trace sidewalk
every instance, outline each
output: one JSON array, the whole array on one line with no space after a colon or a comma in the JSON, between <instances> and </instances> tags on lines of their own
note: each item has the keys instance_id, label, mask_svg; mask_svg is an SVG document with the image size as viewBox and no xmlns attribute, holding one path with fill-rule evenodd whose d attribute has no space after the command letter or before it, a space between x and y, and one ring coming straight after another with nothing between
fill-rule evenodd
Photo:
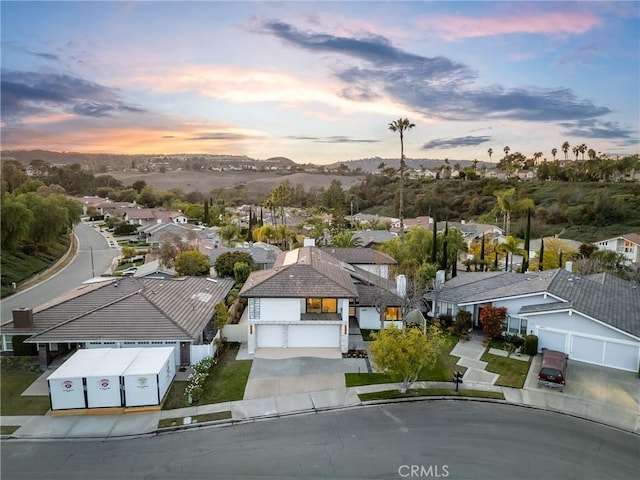
<instances>
[{"instance_id":1,"label":"sidewalk","mask_svg":"<svg viewBox=\"0 0 640 480\"><path fill-rule=\"evenodd\" d=\"M136 413L113 415L52 416L48 414L40 416L0 416L0 424L4 426L18 426L17 431L3 438L30 439L103 439L152 434L167 430L217 424L222 425L253 420L363 406L387 401L373 402L361 401L358 394L398 389L400 384L393 383L333 389L249 399L148 413ZM450 354L461 357L457 364L467 367L460 390L474 390L503 393L505 400L480 399L486 401L539 409L575 416L618 428L640 435L640 412L603 402L590 400L577 396L537 387L535 376L536 361L530 370L523 389L495 386L497 375L484 370L486 363L480 360L484 349L479 342L471 341L457 344ZM452 388L453 382L417 382L412 385L412 389L439 388ZM196 417L213 413L228 413L229 419L200 423ZM412 397L412 401L452 399L463 401L471 399L467 397L434 396L430 397ZM159 429L159 420L175 420L175 426Z\"/></svg>"}]
</instances>

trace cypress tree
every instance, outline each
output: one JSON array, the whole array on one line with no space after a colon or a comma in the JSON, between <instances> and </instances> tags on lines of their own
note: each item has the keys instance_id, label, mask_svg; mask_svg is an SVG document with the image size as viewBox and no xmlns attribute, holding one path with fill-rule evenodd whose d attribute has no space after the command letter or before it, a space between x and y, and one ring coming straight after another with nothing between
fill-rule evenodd
<instances>
[{"instance_id":1,"label":"cypress tree","mask_svg":"<svg viewBox=\"0 0 640 480\"><path fill-rule=\"evenodd\" d=\"M527 223L524 244L524 253L522 265L522 273L524 273L528 270L529 266L530 237L531 223L531 210L530 207L527 211Z\"/></svg>"},{"instance_id":2,"label":"cypress tree","mask_svg":"<svg viewBox=\"0 0 640 480\"><path fill-rule=\"evenodd\" d=\"M436 217L434 216L432 217L433 223L433 241L432 248L431 263L436 264L437 262L437 226Z\"/></svg>"},{"instance_id":3,"label":"cypress tree","mask_svg":"<svg viewBox=\"0 0 640 480\"><path fill-rule=\"evenodd\" d=\"M252 240L252 228L253 218L252 209L250 206L249 214L249 218L247 236L247 241L251 242Z\"/></svg>"},{"instance_id":4,"label":"cypress tree","mask_svg":"<svg viewBox=\"0 0 640 480\"><path fill-rule=\"evenodd\" d=\"M539 271L543 271L544 265L543 267L544 257L544 240L542 237L541 242L541 244L539 256Z\"/></svg>"},{"instance_id":5,"label":"cypress tree","mask_svg":"<svg viewBox=\"0 0 640 480\"><path fill-rule=\"evenodd\" d=\"M448 260L447 256L448 244L447 240L448 234L448 220L445 225L445 230L444 234L443 247L442 269L446 272L448 267Z\"/></svg>"},{"instance_id":6,"label":"cypress tree","mask_svg":"<svg viewBox=\"0 0 640 480\"><path fill-rule=\"evenodd\" d=\"M484 271L485 269L485 236L483 232L481 243L480 260L481 266L481 270Z\"/></svg>"}]
</instances>

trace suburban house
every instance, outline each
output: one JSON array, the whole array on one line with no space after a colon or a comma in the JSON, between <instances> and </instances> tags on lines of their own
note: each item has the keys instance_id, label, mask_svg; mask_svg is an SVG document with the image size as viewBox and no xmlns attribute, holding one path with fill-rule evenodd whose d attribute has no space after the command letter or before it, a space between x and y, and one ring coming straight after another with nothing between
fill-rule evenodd
<instances>
[{"instance_id":1,"label":"suburban house","mask_svg":"<svg viewBox=\"0 0 640 480\"><path fill-rule=\"evenodd\" d=\"M334 257L343 262L366 271L374 274L385 279L389 279L390 268L398 263L390 255L372 249L362 248L347 248L327 247L322 249Z\"/></svg>"},{"instance_id":2,"label":"suburban house","mask_svg":"<svg viewBox=\"0 0 640 480\"><path fill-rule=\"evenodd\" d=\"M227 247L217 244L211 246L205 243L201 246L200 250L209 255L209 264L213 266L220 255L229 252L244 252L250 254L253 259L255 266L259 269L267 269L273 266L277 256L282 251L279 247L262 242L248 242L244 247Z\"/></svg>"},{"instance_id":3,"label":"suburban house","mask_svg":"<svg viewBox=\"0 0 640 480\"><path fill-rule=\"evenodd\" d=\"M385 319L390 322L402 322L402 311L403 299L397 292L394 282L358 267L339 260L328 251L316 247L309 245L279 254L273 268L252 272L238 296L248 298L248 351L253 354L257 348L336 348L346 353L349 342L349 319L356 318L361 328L380 328L380 309L385 312Z\"/></svg>"},{"instance_id":4,"label":"suburban house","mask_svg":"<svg viewBox=\"0 0 640 480\"><path fill-rule=\"evenodd\" d=\"M176 365L190 365L213 353L213 339L216 332L211 323L216 303L224 300L234 284L233 279L214 279L203 277L182 277L170 279L115 277L85 285L69 293L66 297L39 308L21 308L13 311L13 319L0 326L3 350L11 350L13 336L22 336L25 344L36 344L42 365L48 365L55 354L62 354L74 348L98 348L173 347Z\"/></svg>"},{"instance_id":5,"label":"suburban house","mask_svg":"<svg viewBox=\"0 0 640 480\"><path fill-rule=\"evenodd\" d=\"M534 334L539 337L538 349L546 348L566 352L574 360L638 373L640 362L640 288L635 284L606 273L580 276L561 268L547 271L522 273L506 272L461 272L438 289L429 293L426 298L436 303L436 315L455 315L460 309L472 312L473 325L479 326L479 311L486 305L507 308L507 318L502 327L506 333L519 335Z\"/></svg>"},{"instance_id":6,"label":"suburban house","mask_svg":"<svg viewBox=\"0 0 640 480\"><path fill-rule=\"evenodd\" d=\"M139 278L145 278L166 279L174 278L177 274L174 268L169 268L161 265L160 260L153 260L138 267L132 277Z\"/></svg>"},{"instance_id":7,"label":"suburban house","mask_svg":"<svg viewBox=\"0 0 640 480\"><path fill-rule=\"evenodd\" d=\"M640 233L628 233L630 234L623 235L609 239L597 242L595 244L599 249L612 251L623 255L628 262L634 266L640 267Z\"/></svg>"},{"instance_id":8,"label":"suburban house","mask_svg":"<svg viewBox=\"0 0 640 480\"><path fill-rule=\"evenodd\" d=\"M483 234L485 237L485 242L490 242L496 240L500 243L504 243L504 231L500 228L494 225L461 221L463 222L438 222L437 227L437 231L444 231L447 225L449 229L456 229L460 231L467 247L470 247L474 241L481 241Z\"/></svg>"},{"instance_id":9,"label":"suburban house","mask_svg":"<svg viewBox=\"0 0 640 480\"><path fill-rule=\"evenodd\" d=\"M418 217L412 218L407 218L403 219L403 224L405 232L412 228L421 227L427 229L431 229L433 226L433 221L432 217L428 216L422 216ZM400 230L400 220L395 218L392 223L389 231L399 236Z\"/></svg>"},{"instance_id":10,"label":"suburban house","mask_svg":"<svg viewBox=\"0 0 640 480\"><path fill-rule=\"evenodd\" d=\"M170 211L160 208L142 208L138 206L137 208L123 208L115 210L113 214L121 215L124 221L131 225L145 225L165 223L186 224L188 220L186 216L181 211ZM105 219L108 217L105 214Z\"/></svg>"},{"instance_id":11,"label":"suburban house","mask_svg":"<svg viewBox=\"0 0 640 480\"><path fill-rule=\"evenodd\" d=\"M154 223L142 226L137 229L138 236L149 244L153 248L159 248L165 238L177 237L184 242L199 239L205 240L205 231L203 227L186 223Z\"/></svg>"},{"instance_id":12,"label":"suburban house","mask_svg":"<svg viewBox=\"0 0 640 480\"><path fill-rule=\"evenodd\" d=\"M360 240L362 247L366 248L370 248L377 245L380 245L386 241L393 240L397 236L386 230L366 230L353 233L353 237Z\"/></svg>"}]
</instances>

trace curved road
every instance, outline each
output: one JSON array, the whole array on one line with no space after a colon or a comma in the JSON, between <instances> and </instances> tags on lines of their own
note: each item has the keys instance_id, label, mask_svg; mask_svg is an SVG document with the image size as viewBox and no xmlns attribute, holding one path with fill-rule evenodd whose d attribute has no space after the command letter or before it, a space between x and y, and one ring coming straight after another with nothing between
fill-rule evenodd
<instances>
[{"instance_id":1,"label":"curved road","mask_svg":"<svg viewBox=\"0 0 640 480\"><path fill-rule=\"evenodd\" d=\"M352 479L450 478L479 479L550 479L635 478L640 468L640 438L636 435L568 416L509 405L470 401L429 401L392 404L289 417L239 425L168 433L158 436L105 441L36 442L4 441L2 447L2 477L14 480L39 478L56 479L253 479L311 479L315 478Z\"/></svg>"},{"instance_id":2,"label":"curved road","mask_svg":"<svg viewBox=\"0 0 640 480\"><path fill-rule=\"evenodd\" d=\"M0 308L0 318L3 323L11 319L13 309L23 307L37 307L81 285L83 281L92 278L92 262L91 258L93 255L93 269L96 277L106 272L112 261L118 254L118 250L110 247L108 242L95 228L83 223L75 226L74 231L78 239L78 254L66 268L54 276L31 288L13 295L2 300Z\"/></svg>"}]
</instances>

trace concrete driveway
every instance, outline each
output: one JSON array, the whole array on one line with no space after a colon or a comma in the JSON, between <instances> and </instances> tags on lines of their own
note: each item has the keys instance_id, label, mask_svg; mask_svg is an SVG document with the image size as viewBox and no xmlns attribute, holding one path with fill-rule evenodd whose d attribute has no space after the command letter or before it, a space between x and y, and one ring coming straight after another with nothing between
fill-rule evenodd
<instances>
[{"instance_id":1,"label":"concrete driveway","mask_svg":"<svg viewBox=\"0 0 640 480\"><path fill-rule=\"evenodd\" d=\"M577 362L570 359L567 370L567 381L563 394L582 398L586 400L604 403L613 407L640 412L640 380L636 374L629 372ZM534 359L526 381L525 388L544 391L549 391L548 387L541 386L537 382L537 374L540 368L541 356L537 355Z\"/></svg>"},{"instance_id":2,"label":"concrete driveway","mask_svg":"<svg viewBox=\"0 0 640 480\"><path fill-rule=\"evenodd\" d=\"M301 357L277 359L268 359L255 357L253 361L251 370L245 391L244 400L326 390L346 389L344 373L368 372L366 359Z\"/></svg>"}]
</instances>

